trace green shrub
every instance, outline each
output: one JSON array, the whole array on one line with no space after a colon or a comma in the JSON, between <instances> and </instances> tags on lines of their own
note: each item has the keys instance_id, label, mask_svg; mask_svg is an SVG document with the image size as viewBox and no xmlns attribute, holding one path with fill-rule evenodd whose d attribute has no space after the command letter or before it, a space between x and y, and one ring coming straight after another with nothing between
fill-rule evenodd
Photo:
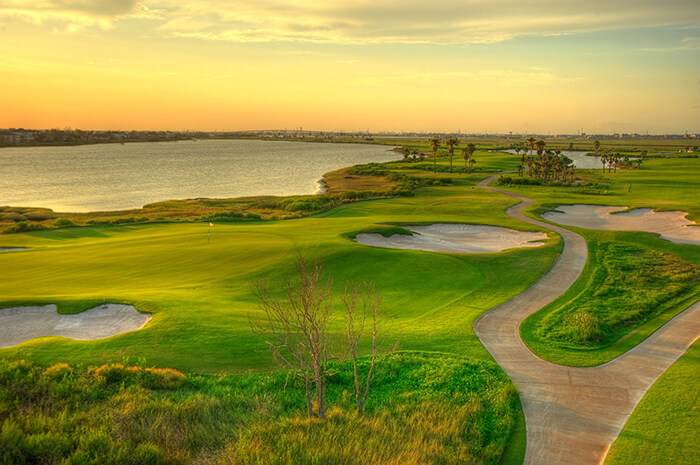
<instances>
[{"instance_id":1,"label":"green shrub","mask_svg":"<svg viewBox=\"0 0 700 465\"><path fill-rule=\"evenodd\" d=\"M20 222L16 224L16 225L5 230L4 233L19 233L37 231L48 229L45 226L39 223L34 223Z\"/></svg>"},{"instance_id":2,"label":"green shrub","mask_svg":"<svg viewBox=\"0 0 700 465\"><path fill-rule=\"evenodd\" d=\"M250 212L245 214L231 210L227 211L222 211L216 212L209 214L203 215L199 218L204 221L215 221L230 222L253 221L261 220L261 216L258 214Z\"/></svg>"},{"instance_id":3,"label":"green shrub","mask_svg":"<svg viewBox=\"0 0 700 465\"><path fill-rule=\"evenodd\" d=\"M58 228L64 228L77 226L74 222L67 218L59 218L54 222L54 226Z\"/></svg>"},{"instance_id":4,"label":"green shrub","mask_svg":"<svg viewBox=\"0 0 700 465\"><path fill-rule=\"evenodd\" d=\"M296 212L300 211L305 212L320 210L325 208L329 205L323 203L322 201L310 198L308 199L287 199L280 202L280 207L288 211Z\"/></svg>"},{"instance_id":5,"label":"green shrub","mask_svg":"<svg viewBox=\"0 0 700 465\"><path fill-rule=\"evenodd\" d=\"M143 373L144 385L152 389L174 389L180 387L186 381L186 376L182 373L176 370L167 368L146 368Z\"/></svg>"}]
</instances>

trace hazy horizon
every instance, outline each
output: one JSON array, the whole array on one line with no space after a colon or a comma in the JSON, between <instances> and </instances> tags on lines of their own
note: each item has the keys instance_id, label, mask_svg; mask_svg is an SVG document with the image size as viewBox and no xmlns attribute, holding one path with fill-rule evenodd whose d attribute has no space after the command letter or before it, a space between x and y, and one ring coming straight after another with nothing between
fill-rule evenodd
<instances>
[{"instance_id":1,"label":"hazy horizon","mask_svg":"<svg viewBox=\"0 0 700 465\"><path fill-rule=\"evenodd\" d=\"M700 2L672 0L662 4L653 0L581 1L432 1L319 2L311 0L218 2L214 0L43 0L39 2L0 0L0 86L4 91L0 127L220 131L302 127L327 131L509 133L628 133L681 134L700 130Z\"/></svg>"}]
</instances>

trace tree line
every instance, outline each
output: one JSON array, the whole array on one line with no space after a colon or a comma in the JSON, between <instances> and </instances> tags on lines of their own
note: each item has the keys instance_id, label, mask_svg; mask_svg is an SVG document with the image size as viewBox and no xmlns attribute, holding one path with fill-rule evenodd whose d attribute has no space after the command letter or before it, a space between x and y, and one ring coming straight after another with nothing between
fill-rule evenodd
<instances>
[{"instance_id":1,"label":"tree line","mask_svg":"<svg viewBox=\"0 0 700 465\"><path fill-rule=\"evenodd\" d=\"M450 137L442 138L434 137L428 140L432 148L433 168L433 172L437 172L437 151L444 146L448 151L450 158L450 165L449 172L453 173L454 170L453 161L455 150L461 143L459 139L454 137ZM470 173L477 160L472 157L476 149L476 145L472 143L468 143L461 150L461 154L464 160L464 173ZM409 147L404 146L401 151L405 160L410 161L422 161L426 158L425 154Z\"/></svg>"}]
</instances>

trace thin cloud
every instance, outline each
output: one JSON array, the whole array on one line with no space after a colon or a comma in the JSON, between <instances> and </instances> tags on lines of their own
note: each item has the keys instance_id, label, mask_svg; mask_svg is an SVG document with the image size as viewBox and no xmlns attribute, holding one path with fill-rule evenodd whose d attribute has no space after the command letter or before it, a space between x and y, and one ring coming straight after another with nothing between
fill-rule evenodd
<instances>
[{"instance_id":1,"label":"thin cloud","mask_svg":"<svg viewBox=\"0 0 700 465\"><path fill-rule=\"evenodd\" d=\"M695 0L668 0L662 3L657 0L587 0L534 0L526 2L519 0L433 0L429 2L422 0L390 0L358 1L336 0L240 0L233 2L213 0L41 0L34 2L15 0L0 0L0 17L10 18L39 23L50 21L109 28L124 18L140 18L159 19L159 24L149 31L149 35L242 43L259 42L296 42L352 44L486 44L504 41L520 36L535 35L549 36L603 30L668 26L687 27L694 24L693 18L700 18L700 3Z\"/></svg>"},{"instance_id":2,"label":"thin cloud","mask_svg":"<svg viewBox=\"0 0 700 465\"><path fill-rule=\"evenodd\" d=\"M507 86L528 84L541 85L549 85L556 82L569 82L584 81L583 77L566 77L560 76L547 72L522 72L511 70L481 70L477 71L463 71L420 73L380 76L364 77L359 81L364 84L383 84L393 82L406 82L413 81L422 83L443 80L455 79L488 82Z\"/></svg>"},{"instance_id":3,"label":"thin cloud","mask_svg":"<svg viewBox=\"0 0 700 465\"><path fill-rule=\"evenodd\" d=\"M696 37L687 37L681 40L679 45L671 47L645 48L641 49L642 51L647 52L658 52L662 53L667 52L672 52L693 51L700 50L700 37Z\"/></svg>"}]
</instances>

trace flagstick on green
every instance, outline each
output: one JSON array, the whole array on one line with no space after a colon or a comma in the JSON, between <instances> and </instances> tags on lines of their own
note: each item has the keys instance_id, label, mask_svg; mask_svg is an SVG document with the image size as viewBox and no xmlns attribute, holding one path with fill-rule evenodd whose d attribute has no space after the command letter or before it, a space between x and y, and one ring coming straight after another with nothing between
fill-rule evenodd
<instances>
[{"instance_id":1,"label":"flagstick on green","mask_svg":"<svg viewBox=\"0 0 700 465\"><path fill-rule=\"evenodd\" d=\"M211 228L213 227L213 223L210 222L209 224L208 235L208 244L210 243L211 233Z\"/></svg>"}]
</instances>

